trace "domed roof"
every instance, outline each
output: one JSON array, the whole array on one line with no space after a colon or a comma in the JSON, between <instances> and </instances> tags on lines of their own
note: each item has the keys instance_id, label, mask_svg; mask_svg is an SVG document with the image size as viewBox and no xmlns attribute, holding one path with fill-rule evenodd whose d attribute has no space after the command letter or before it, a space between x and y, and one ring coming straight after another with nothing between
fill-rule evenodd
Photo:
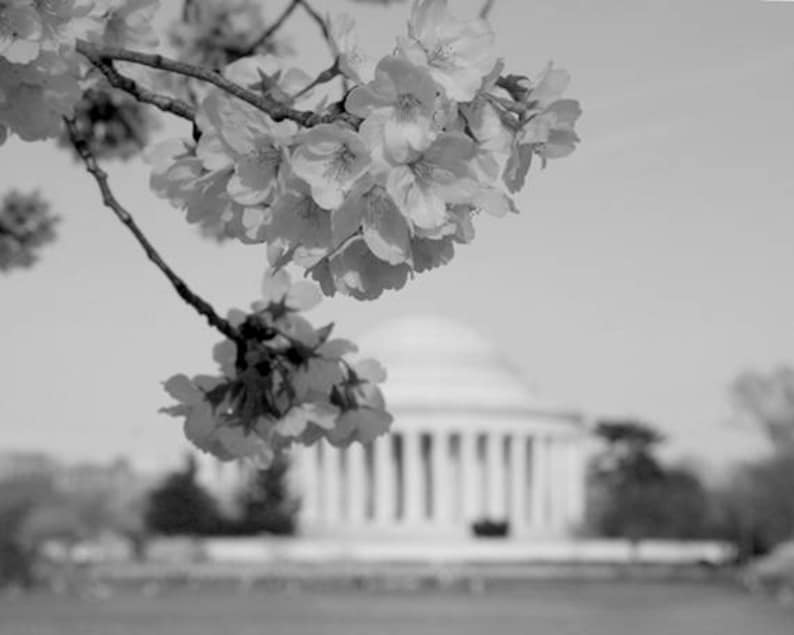
<instances>
[{"instance_id":1,"label":"domed roof","mask_svg":"<svg viewBox=\"0 0 794 635\"><path fill-rule=\"evenodd\" d=\"M494 413L524 411L548 411L549 407L539 400L519 370L486 339L473 329L446 318L431 316L417 316L394 320L370 332L359 340L362 355L375 357L384 364L389 376L383 388L390 409L396 412L407 409L488 411Z\"/></svg>"}]
</instances>

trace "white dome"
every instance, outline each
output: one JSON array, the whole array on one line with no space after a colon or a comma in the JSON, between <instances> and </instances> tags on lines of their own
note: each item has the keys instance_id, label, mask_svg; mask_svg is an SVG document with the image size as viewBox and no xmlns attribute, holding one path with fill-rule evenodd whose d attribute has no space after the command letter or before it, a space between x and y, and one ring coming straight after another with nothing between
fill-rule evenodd
<instances>
[{"instance_id":1,"label":"white dome","mask_svg":"<svg viewBox=\"0 0 794 635\"><path fill-rule=\"evenodd\" d=\"M502 412L549 412L549 407L541 402L530 388L519 370L488 341L471 328L445 318L429 316L403 318L388 323L364 336L359 342L362 355L376 358L384 364L389 376L383 388L390 409L396 412L419 409L489 412L495 414Z\"/></svg>"}]
</instances>

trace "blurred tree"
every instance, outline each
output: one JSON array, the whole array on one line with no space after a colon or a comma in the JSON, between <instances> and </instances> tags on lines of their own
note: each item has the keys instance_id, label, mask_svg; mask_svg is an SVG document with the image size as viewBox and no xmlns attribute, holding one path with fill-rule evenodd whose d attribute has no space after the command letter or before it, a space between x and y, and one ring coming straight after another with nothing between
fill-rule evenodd
<instances>
[{"instance_id":1,"label":"blurred tree","mask_svg":"<svg viewBox=\"0 0 794 635\"><path fill-rule=\"evenodd\" d=\"M294 535L296 528L296 515L299 508L298 502L291 494L287 481L289 470L289 462L283 456L275 460L268 469L255 472L250 482L243 485L238 495L238 502L240 513L235 533L250 535L265 533L280 535Z\"/></svg>"},{"instance_id":2,"label":"blurred tree","mask_svg":"<svg viewBox=\"0 0 794 635\"><path fill-rule=\"evenodd\" d=\"M172 535L204 535L216 533L224 523L215 500L198 482L196 478L197 469L195 460L192 456L188 456L185 467L166 476L162 483L150 492L145 511L145 524L149 531L155 534Z\"/></svg>"},{"instance_id":3,"label":"blurred tree","mask_svg":"<svg viewBox=\"0 0 794 635\"><path fill-rule=\"evenodd\" d=\"M52 479L49 475L37 475L14 476L0 481L0 587L9 584L18 584L27 585L33 582L33 569L35 561L35 553L26 542L23 528L26 520L34 509L41 504L52 500L55 496Z\"/></svg>"},{"instance_id":4,"label":"blurred tree","mask_svg":"<svg viewBox=\"0 0 794 635\"><path fill-rule=\"evenodd\" d=\"M663 435L647 424L631 420L612 420L600 422L596 428L596 434L605 444L604 450L596 456L591 466L589 520L590 528L600 535L638 540L649 538L689 539L703 537L708 531L710 503L708 494L697 475L683 467L666 467L654 456L655 449L664 439Z\"/></svg>"},{"instance_id":5,"label":"blurred tree","mask_svg":"<svg viewBox=\"0 0 794 635\"><path fill-rule=\"evenodd\" d=\"M786 452L794 452L794 368L787 366L781 366L767 373L748 371L736 378L732 385L731 390L734 401L740 412L751 420L763 430L777 451Z\"/></svg>"},{"instance_id":6,"label":"blurred tree","mask_svg":"<svg viewBox=\"0 0 794 635\"><path fill-rule=\"evenodd\" d=\"M770 552L779 543L794 539L794 497L791 492L794 481L794 452L780 452L771 457L739 466L717 493L718 525L721 537L735 543L742 559Z\"/></svg>"},{"instance_id":7,"label":"blurred tree","mask_svg":"<svg viewBox=\"0 0 794 635\"><path fill-rule=\"evenodd\" d=\"M36 262L41 248L55 239L55 227L59 219L51 213L49 205L38 192L23 193L12 189L0 202L0 274L18 268L28 268Z\"/></svg>"}]
</instances>

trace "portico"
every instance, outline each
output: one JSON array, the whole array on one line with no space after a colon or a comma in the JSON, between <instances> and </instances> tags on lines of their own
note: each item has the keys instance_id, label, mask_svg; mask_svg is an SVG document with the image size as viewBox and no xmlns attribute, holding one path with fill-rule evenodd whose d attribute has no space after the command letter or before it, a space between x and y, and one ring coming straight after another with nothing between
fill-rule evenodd
<instances>
[{"instance_id":1,"label":"portico","mask_svg":"<svg viewBox=\"0 0 794 635\"><path fill-rule=\"evenodd\" d=\"M363 447L357 444L342 451L324 443L295 452L297 487L302 497L300 528L306 535L383 534L462 537L471 535L472 523L484 520L508 523L510 536L563 536L581 522L584 510L584 434L580 414L541 403L527 387L519 373L476 333L455 323L435 318L411 318L385 327L362 341L361 350L382 360L390 373L383 390L396 420L391 434Z\"/></svg>"}]
</instances>

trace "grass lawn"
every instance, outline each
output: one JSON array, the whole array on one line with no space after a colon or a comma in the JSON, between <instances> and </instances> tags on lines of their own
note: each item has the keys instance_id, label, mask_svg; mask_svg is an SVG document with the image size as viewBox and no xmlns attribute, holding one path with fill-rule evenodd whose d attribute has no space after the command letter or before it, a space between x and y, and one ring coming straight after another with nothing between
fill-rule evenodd
<instances>
[{"instance_id":1,"label":"grass lawn","mask_svg":"<svg viewBox=\"0 0 794 635\"><path fill-rule=\"evenodd\" d=\"M475 594L456 592L276 591L257 588L246 591L231 589L169 590L151 598L127 590L103 599L83 599L42 595L0 599L0 635L460 635L792 635L794 631L794 612L727 586L686 584L534 582Z\"/></svg>"}]
</instances>

